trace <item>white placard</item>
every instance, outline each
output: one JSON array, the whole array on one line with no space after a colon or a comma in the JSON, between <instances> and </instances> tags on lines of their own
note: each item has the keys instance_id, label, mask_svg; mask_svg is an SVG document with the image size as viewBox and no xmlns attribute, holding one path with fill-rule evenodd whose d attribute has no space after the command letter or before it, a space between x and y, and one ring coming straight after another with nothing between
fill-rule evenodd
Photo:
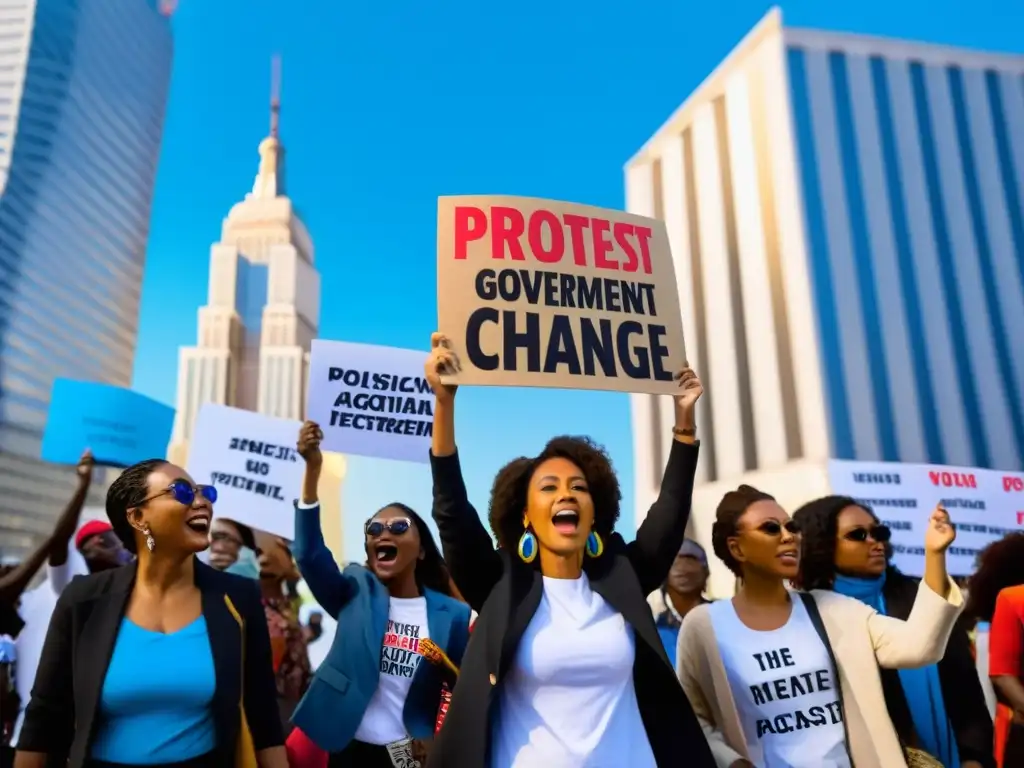
<instances>
[{"instance_id":1,"label":"white placard","mask_svg":"<svg viewBox=\"0 0 1024 768\"><path fill-rule=\"evenodd\" d=\"M1024 529L1024 474L1003 471L935 465L845 461L829 461L830 484L835 494L849 496L871 508L880 519L892 529L893 563L908 575L922 576L924 566L924 538L928 517L940 501L957 528L957 538L948 552L947 568L952 576L967 576L975 571L977 554L988 544L1009 532Z\"/></svg>"},{"instance_id":2,"label":"white placard","mask_svg":"<svg viewBox=\"0 0 1024 768\"><path fill-rule=\"evenodd\" d=\"M423 366L428 354L422 351L336 341L314 340L311 348L307 413L309 419L318 422L324 434L322 450L354 455L423 463L428 463L432 429L433 394L424 376Z\"/></svg>"},{"instance_id":3,"label":"white placard","mask_svg":"<svg viewBox=\"0 0 1024 768\"><path fill-rule=\"evenodd\" d=\"M300 424L296 421L273 418L250 411L206 403L196 419L187 468L195 482L215 485L219 494L214 514L290 540L294 538L294 501L300 492L304 463L295 448Z\"/></svg>"}]
</instances>

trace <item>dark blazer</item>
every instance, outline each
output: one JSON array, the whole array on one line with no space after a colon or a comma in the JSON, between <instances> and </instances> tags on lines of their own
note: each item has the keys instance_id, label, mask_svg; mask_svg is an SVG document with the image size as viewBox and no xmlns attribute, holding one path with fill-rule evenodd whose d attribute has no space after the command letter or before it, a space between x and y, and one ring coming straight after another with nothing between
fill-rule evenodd
<instances>
[{"instance_id":1,"label":"dark blazer","mask_svg":"<svg viewBox=\"0 0 1024 768\"><path fill-rule=\"evenodd\" d=\"M136 562L115 569L73 579L60 596L50 622L18 745L20 751L48 753L50 759L68 757L68 768L81 768L87 759L97 725L102 686L136 577ZM202 593L202 609L207 625L216 676L216 686L212 708L220 751L227 766L231 763L240 725L240 701L244 674L245 711L257 751L284 744L278 710L270 641L258 584L253 580L217 571L195 560L195 583ZM245 666L242 670L242 631L223 598L227 594L245 622Z\"/></svg>"},{"instance_id":2,"label":"dark blazer","mask_svg":"<svg viewBox=\"0 0 1024 768\"><path fill-rule=\"evenodd\" d=\"M491 721L503 682L513 662L519 642L542 599L543 581L536 565L523 563L516 554L497 549L468 498L457 454L449 457L431 457L434 488L433 513L453 580L465 599L478 613L446 721L433 746L428 763L429 768L473 768L489 764ZM645 596L662 585L685 537L699 448L673 441L660 494L630 544L615 532L608 537L601 557L584 561L592 590L599 594L631 624L635 634L634 682L640 713L658 766L715 767L708 743L669 662ZM629 756L621 755L623 765L629 764Z\"/></svg>"},{"instance_id":3,"label":"dark blazer","mask_svg":"<svg viewBox=\"0 0 1024 768\"><path fill-rule=\"evenodd\" d=\"M995 768L994 749L994 727L987 706L971 647L966 616L961 616L950 635L943 658L938 664L939 677L946 711L957 745L961 762L973 760L988 768ZM913 722L897 670L880 669L885 699L890 716L897 733L905 744L914 744ZM888 615L903 620L908 618L917 594L920 581L890 568L883 591Z\"/></svg>"},{"instance_id":4,"label":"dark blazer","mask_svg":"<svg viewBox=\"0 0 1024 768\"><path fill-rule=\"evenodd\" d=\"M353 739L379 682L381 652L389 617L389 592L373 573L363 566L352 565L340 570L322 537L319 508L297 508L293 552L302 575L315 599L339 623L331 647L293 716L293 723L322 749L328 752L341 752ZM424 589L430 638L456 665L460 664L468 641L470 610L464 603L432 590ZM403 720L410 736L426 740L433 736L441 696L442 672L432 663L421 661L413 678L403 712Z\"/></svg>"}]
</instances>

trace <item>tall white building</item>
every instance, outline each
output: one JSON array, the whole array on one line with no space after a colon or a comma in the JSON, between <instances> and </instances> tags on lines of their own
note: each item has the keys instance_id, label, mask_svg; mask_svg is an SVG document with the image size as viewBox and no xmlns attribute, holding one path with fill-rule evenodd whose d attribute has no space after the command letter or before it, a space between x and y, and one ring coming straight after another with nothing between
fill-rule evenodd
<instances>
[{"instance_id":1,"label":"tall white building","mask_svg":"<svg viewBox=\"0 0 1024 768\"><path fill-rule=\"evenodd\" d=\"M922 462L1019 470L1024 456L1024 126L1024 58L863 36L786 28L776 8L753 30L626 166L627 209L666 220L670 234L690 359L708 386L699 415L703 443L692 533L708 543L715 507L724 490L745 481L772 491L790 508L829 489L824 463L830 458ZM668 400L639 394L632 399L638 516L644 513L658 491L673 414Z\"/></svg>"},{"instance_id":2,"label":"tall white building","mask_svg":"<svg viewBox=\"0 0 1024 768\"><path fill-rule=\"evenodd\" d=\"M318 331L320 307L320 276L314 265L313 241L285 189L285 150L280 138L276 60L269 136L259 144L259 167L251 192L232 208L223 223L220 241L211 246L208 303L198 310L198 344L180 349L176 417L167 457L182 466L187 463L188 448L197 414L205 402L252 410L273 417L297 420L305 419L309 349ZM340 488L345 472L345 461L339 454L325 461L322 502L325 537L333 551L341 555Z\"/></svg>"},{"instance_id":3,"label":"tall white building","mask_svg":"<svg viewBox=\"0 0 1024 768\"><path fill-rule=\"evenodd\" d=\"M189 440L199 407L208 402L243 408L280 418L302 419L305 411L306 380L310 342L317 335L320 306L320 277L313 263L313 244L306 228L285 192L284 149L278 134L276 101L272 113L270 134L259 146L259 168L251 192L231 209L223 224L220 241L211 246L208 298L206 306L199 308L197 345L180 349L177 412L170 451L172 459Z\"/></svg>"},{"instance_id":4,"label":"tall white building","mask_svg":"<svg viewBox=\"0 0 1024 768\"><path fill-rule=\"evenodd\" d=\"M124 386L131 385L142 278L173 54L172 24L155 0L103 0L99 2L69 2L65 0L0 0L0 555L18 558L45 536L75 490L75 470L39 461L53 380L62 376ZM97 471L96 497L103 493L104 481Z\"/></svg>"}]
</instances>

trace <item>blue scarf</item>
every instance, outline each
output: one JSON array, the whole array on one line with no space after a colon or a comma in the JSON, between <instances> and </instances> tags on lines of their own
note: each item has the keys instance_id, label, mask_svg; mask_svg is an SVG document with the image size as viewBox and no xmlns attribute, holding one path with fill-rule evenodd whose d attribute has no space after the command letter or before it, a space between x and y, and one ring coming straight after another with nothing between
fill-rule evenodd
<instances>
[{"instance_id":1,"label":"blue scarf","mask_svg":"<svg viewBox=\"0 0 1024 768\"><path fill-rule=\"evenodd\" d=\"M947 768L960 768L959 754L945 708L937 664L933 664L923 668L898 670L899 679L905 696L919 742L918 746L936 758ZM884 572L879 578L852 578L837 574L833 588L836 592L858 600L872 607L881 614L887 615L883 591L886 579Z\"/></svg>"}]
</instances>

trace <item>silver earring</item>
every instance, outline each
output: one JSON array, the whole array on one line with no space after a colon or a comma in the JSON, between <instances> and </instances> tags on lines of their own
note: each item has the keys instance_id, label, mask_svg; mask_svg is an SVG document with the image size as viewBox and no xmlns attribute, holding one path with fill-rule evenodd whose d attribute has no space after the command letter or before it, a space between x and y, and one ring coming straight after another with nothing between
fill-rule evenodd
<instances>
[{"instance_id":1,"label":"silver earring","mask_svg":"<svg viewBox=\"0 0 1024 768\"><path fill-rule=\"evenodd\" d=\"M148 528L145 530L146 536L146 546L149 551L153 552L155 548L155 540L152 534Z\"/></svg>"}]
</instances>

